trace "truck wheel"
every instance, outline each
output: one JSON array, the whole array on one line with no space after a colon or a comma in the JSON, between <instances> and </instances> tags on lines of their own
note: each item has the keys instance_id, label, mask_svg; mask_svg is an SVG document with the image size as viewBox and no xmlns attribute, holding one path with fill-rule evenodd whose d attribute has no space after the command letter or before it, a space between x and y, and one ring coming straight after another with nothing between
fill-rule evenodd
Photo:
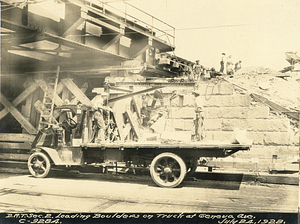
<instances>
[{"instance_id":1,"label":"truck wheel","mask_svg":"<svg viewBox=\"0 0 300 224\"><path fill-rule=\"evenodd\" d=\"M28 162L28 168L31 174L35 177L39 178L43 178L47 176L48 175L51 168L51 164L49 159L48 156L41 152L35 152L29 157Z\"/></svg>"},{"instance_id":2,"label":"truck wheel","mask_svg":"<svg viewBox=\"0 0 300 224\"><path fill-rule=\"evenodd\" d=\"M183 160L178 156L172 153L162 153L155 157L152 162L150 168L150 173L153 180L158 186L162 187L166 187L170 188L178 186L183 180L185 178L186 172L186 166Z\"/></svg>"},{"instance_id":3,"label":"truck wheel","mask_svg":"<svg viewBox=\"0 0 300 224\"><path fill-rule=\"evenodd\" d=\"M186 176L189 177L190 177L194 174L196 170L198 165L198 161L197 158L192 158L192 159L187 162L186 161L187 171Z\"/></svg>"}]
</instances>

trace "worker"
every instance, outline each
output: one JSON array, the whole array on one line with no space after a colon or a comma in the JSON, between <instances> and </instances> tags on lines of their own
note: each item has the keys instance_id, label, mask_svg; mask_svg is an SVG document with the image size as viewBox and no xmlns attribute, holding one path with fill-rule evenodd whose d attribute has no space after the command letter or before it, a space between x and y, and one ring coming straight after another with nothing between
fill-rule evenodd
<instances>
[{"instance_id":1,"label":"worker","mask_svg":"<svg viewBox=\"0 0 300 224\"><path fill-rule=\"evenodd\" d=\"M195 80L195 81L199 80L202 81L201 79L202 75L201 77L202 73L202 65L200 65L200 61L198 60L196 60L196 62L193 67L194 74Z\"/></svg>"},{"instance_id":2,"label":"worker","mask_svg":"<svg viewBox=\"0 0 300 224\"><path fill-rule=\"evenodd\" d=\"M155 105L157 100L161 101L160 102L160 106L164 106L164 95L161 89L157 89L159 90L155 90L153 94L153 99L151 107L153 109Z\"/></svg>"},{"instance_id":3,"label":"worker","mask_svg":"<svg viewBox=\"0 0 300 224\"><path fill-rule=\"evenodd\" d=\"M188 78L188 80L191 82L195 81L194 73L193 68L193 67L192 63L188 63L187 68L188 72L187 70Z\"/></svg>"},{"instance_id":4,"label":"worker","mask_svg":"<svg viewBox=\"0 0 300 224\"><path fill-rule=\"evenodd\" d=\"M143 94L142 97L142 106L140 112L142 119L142 124L145 128L146 127L150 119L150 114L151 112L148 106L149 97L151 97L147 94Z\"/></svg>"},{"instance_id":5,"label":"worker","mask_svg":"<svg viewBox=\"0 0 300 224\"><path fill-rule=\"evenodd\" d=\"M194 128L195 126L193 140L200 141L204 139L203 126L204 120L203 101L198 90L192 92L195 98L195 111Z\"/></svg>"},{"instance_id":6,"label":"worker","mask_svg":"<svg viewBox=\"0 0 300 224\"><path fill-rule=\"evenodd\" d=\"M103 114L103 101L104 101L101 95L99 95L98 94L97 99L94 103L94 109L95 111L92 117L93 123L93 136L92 141L94 140L95 143L100 143L105 141L105 133L104 135L105 129L105 124Z\"/></svg>"},{"instance_id":7,"label":"worker","mask_svg":"<svg viewBox=\"0 0 300 224\"><path fill-rule=\"evenodd\" d=\"M226 74L227 70L226 72L226 67L227 61L226 54L224 53L222 53L220 64L221 65L220 69L220 73Z\"/></svg>"},{"instance_id":8,"label":"worker","mask_svg":"<svg viewBox=\"0 0 300 224\"><path fill-rule=\"evenodd\" d=\"M229 55L227 61L227 73L225 74L229 75L233 75L234 73L234 68L233 64L232 57L233 56Z\"/></svg>"},{"instance_id":9,"label":"worker","mask_svg":"<svg viewBox=\"0 0 300 224\"><path fill-rule=\"evenodd\" d=\"M242 61L240 59L235 65L234 71L236 72L241 69L241 65Z\"/></svg>"}]
</instances>

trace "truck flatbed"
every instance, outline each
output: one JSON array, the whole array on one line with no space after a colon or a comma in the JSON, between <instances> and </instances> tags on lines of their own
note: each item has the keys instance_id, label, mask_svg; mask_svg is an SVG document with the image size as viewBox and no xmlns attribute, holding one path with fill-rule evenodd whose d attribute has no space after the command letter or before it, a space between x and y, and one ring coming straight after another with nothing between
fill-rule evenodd
<instances>
[{"instance_id":1,"label":"truck flatbed","mask_svg":"<svg viewBox=\"0 0 300 224\"><path fill-rule=\"evenodd\" d=\"M146 142L135 142L113 143L107 143L101 144L93 143L83 144L79 145L82 147L93 148L103 148L101 149L108 148L106 149L113 148L149 148L170 149L176 149L174 148L183 149L230 149L249 150L251 146L251 144L236 144L220 142L205 141L201 142L179 143L164 143L153 141L154 142L148 141Z\"/></svg>"}]
</instances>

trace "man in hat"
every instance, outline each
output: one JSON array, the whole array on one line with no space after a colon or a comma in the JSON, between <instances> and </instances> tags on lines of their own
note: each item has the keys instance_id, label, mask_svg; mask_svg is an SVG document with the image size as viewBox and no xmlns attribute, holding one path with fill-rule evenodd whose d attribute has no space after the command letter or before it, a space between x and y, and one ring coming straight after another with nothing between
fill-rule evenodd
<instances>
[{"instance_id":1,"label":"man in hat","mask_svg":"<svg viewBox=\"0 0 300 224\"><path fill-rule=\"evenodd\" d=\"M104 110L109 111L113 111L108 107L103 106L104 102L104 100L103 96L105 96L108 94L104 93L98 93L98 95L94 98L96 98L94 101L94 109L95 111L92 117L93 123L93 137L92 141L94 140L95 143L105 142L105 129L106 127L104 119Z\"/></svg>"},{"instance_id":2,"label":"man in hat","mask_svg":"<svg viewBox=\"0 0 300 224\"><path fill-rule=\"evenodd\" d=\"M203 106L203 101L201 97L200 96L200 92L197 90L192 92L195 98L195 116L194 123L195 129L194 136L193 140L200 141L204 139L203 128L204 115Z\"/></svg>"},{"instance_id":3,"label":"man in hat","mask_svg":"<svg viewBox=\"0 0 300 224\"><path fill-rule=\"evenodd\" d=\"M224 53L222 53L220 64L221 65L220 69L220 73L222 73L226 74L227 73L226 69L227 61L226 54ZM225 72L224 70L225 68Z\"/></svg>"},{"instance_id":4,"label":"man in hat","mask_svg":"<svg viewBox=\"0 0 300 224\"><path fill-rule=\"evenodd\" d=\"M201 75L202 75L203 67L200 65L200 61L198 60L196 60L196 65L195 63L193 68L194 72L195 80L196 81L200 79L201 82L203 79Z\"/></svg>"}]
</instances>

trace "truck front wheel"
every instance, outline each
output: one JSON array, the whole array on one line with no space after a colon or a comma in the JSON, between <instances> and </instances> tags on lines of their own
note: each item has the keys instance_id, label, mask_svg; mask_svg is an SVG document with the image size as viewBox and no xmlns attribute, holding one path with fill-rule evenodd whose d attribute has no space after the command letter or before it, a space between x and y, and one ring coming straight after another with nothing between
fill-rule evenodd
<instances>
[{"instance_id":1,"label":"truck front wheel","mask_svg":"<svg viewBox=\"0 0 300 224\"><path fill-rule=\"evenodd\" d=\"M49 159L48 156L41 152L35 152L29 157L28 162L28 168L30 172L33 176L38 178L42 178L46 177L49 173L51 168L51 164Z\"/></svg>"},{"instance_id":2,"label":"truck front wheel","mask_svg":"<svg viewBox=\"0 0 300 224\"><path fill-rule=\"evenodd\" d=\"M185 177L186 173L186 166L184 161L178 156L172 153L164 153L157 155L153 160L150 167L150 172L152 179L158 186L171 188L177 186L182 182Z\"/></svg>"}]
</instances>

